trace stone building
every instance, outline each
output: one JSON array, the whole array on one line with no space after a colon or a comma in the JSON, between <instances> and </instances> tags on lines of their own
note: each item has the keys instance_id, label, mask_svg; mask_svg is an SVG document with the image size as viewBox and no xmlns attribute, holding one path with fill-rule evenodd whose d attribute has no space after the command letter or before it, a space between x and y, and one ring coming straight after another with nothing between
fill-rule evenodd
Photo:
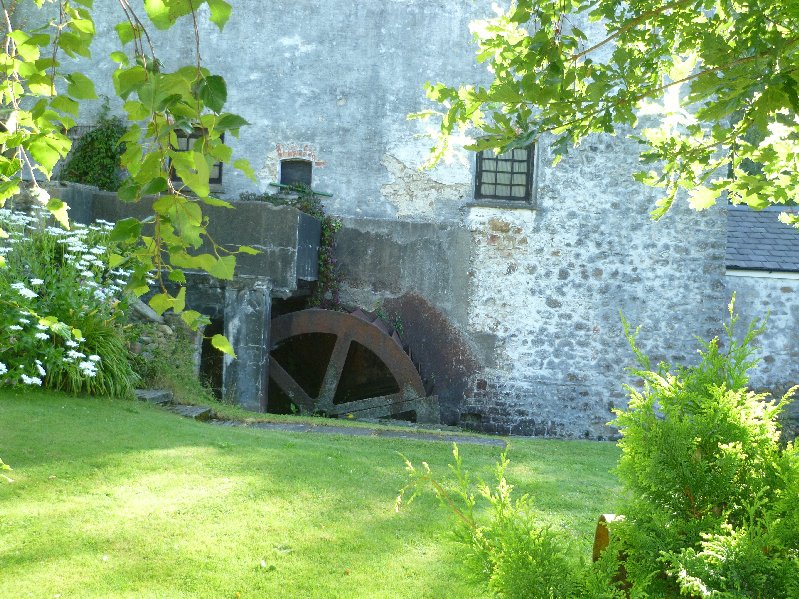
<instances>
[{"instance_id":1,"label":"stone building","mask_svg":"<svg viewBox=\"0 0 799 599\"><path fill-rule=\"evenodd\" d=\"M376 306L402 322L403 335L440 400L443 420L493 432L602 439L613 434L611 409L625 402L624 381L632 356L622 333L620 313L640 328L640 345L655 359L689 363L697 357L695 335L708 338L719 334L733 290L745 319L772 312L769 330L764 337L765 359L755 376L757 386L780 388L799 381L799 263L747 265L735 261L728 240L728 219L741 213L721 205L702 213L691 212L682 201L658 223L648 218L656 198L653 191L634 182L630 174L637 168L638 145L622 137L600 136L588 140L553 169L547 139L509 163L462 152L431 170L419 169L428 158L427 123L407 120L406 115L429 107L421 90L424 81L462 83L485 80L484 68L475 65L468 23L487 14L489 3L446 0L386 0L379 2L239 0L223 33L201 18L201 52L204 64L228 80L228 107L251 123L232 144L235 157L247 157L259 175L257 185L227 168L221 174L222 197L235 200L242 191L268 191L272 182L307 179L315 190L331 194L325 208L345 222L337 243L346 303L371 311ZM193 61L194 34L187 25L154 37L166 67ZM104 57L117 47L112 27L99 27L92 68L97 78L109 81L116 65ZM115 23L120 17L109 7L94 6L100 22ZM795 250L799 236L789 229L782 244ZM503 188L505 167L521 175Z\"/></svg>"}]
</instances>

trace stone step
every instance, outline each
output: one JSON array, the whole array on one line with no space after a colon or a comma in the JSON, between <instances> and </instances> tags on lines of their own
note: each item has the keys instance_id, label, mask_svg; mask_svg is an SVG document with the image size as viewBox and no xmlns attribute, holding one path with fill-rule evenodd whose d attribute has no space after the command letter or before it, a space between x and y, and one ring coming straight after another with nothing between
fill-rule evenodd
<instances>
[{"instance_id":1,"label":"stone step","mask_svg":"<svg viewBox=\"0 0 799 599\"><path fill-rule=\"evenodd\" d=\"M182 405L172 405L169 409L173 412L185 417L200 421L205 421L210 420L213 416L213 412L211 408L198 406Z\"/></svg>"},{"instance_id":2,"label":"stone step","mask_svg":"<svg viewBox=\"0 0 799 599\"><path fill-rule=\"evenodd\" d=\"M149 389L137 389L134 393L139 400L158 405L169 405L174 401L173 395L170 391Z\"/></svg>"}]
</instances>

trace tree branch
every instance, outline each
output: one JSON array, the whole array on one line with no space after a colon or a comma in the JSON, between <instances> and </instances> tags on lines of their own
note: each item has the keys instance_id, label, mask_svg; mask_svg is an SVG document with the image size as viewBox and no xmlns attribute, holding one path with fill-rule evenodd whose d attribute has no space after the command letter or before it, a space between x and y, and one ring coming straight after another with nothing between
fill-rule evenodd
<instances>
[{"instance_id":1,"label":"tree branch","mask_svg":"<svg viewBox=\"0 0 799 599\"><path fill-rule=\"evenodd\" d=\"M657 15L673 8L677 8L695 1L696 0L678 0L647 12L632 20L615 31L603 40L586 50L572 56L570 59L574 61L596 50L605 45L617 37L632 29L642 22L653 16Z\"/></svg>"}]
</instances>

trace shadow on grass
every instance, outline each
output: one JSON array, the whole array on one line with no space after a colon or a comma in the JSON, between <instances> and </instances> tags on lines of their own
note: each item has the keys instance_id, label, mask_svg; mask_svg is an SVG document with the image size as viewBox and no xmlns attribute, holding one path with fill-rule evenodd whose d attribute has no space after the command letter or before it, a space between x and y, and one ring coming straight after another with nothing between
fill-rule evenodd
<instances>
[{"instance_id":1,"label":"shadow on grass","mask_svg":"<svg viewBox=\"0 0 799 599\"><path fill-rule=\"evenodd\" d=\"M297 596L357 596L365 589L390 596L450 596L458 587L465 593L457 552L447 537L446 516L428 499L409 512L393 513L393 499L405 480L400 451L416 462L427 460L442 473L450 457L447 443L296 434L218 427L182 420L144 404L36 393L0 395L0 452L16 469L17 483L0 489L0 504L4 515L2 558L4 573L20 587L85 596L130 592L174 596L219 596L220 589L277 592L289 584ZM462 453L486 474L498 455L497 448L471 447Z\"/></svg>"}]
</instances>

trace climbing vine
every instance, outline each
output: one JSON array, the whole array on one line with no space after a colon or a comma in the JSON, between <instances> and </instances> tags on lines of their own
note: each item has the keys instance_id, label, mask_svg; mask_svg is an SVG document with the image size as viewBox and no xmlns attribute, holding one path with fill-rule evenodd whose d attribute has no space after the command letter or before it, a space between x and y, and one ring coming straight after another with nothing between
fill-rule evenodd
<instances>
[{"instance_id":1,"label":"climbing vine","mask_svg":"<svg viewBox=\"0 0 799 599\"><path fill-rule=\"evenodd\" d=\"M304 185L293 185L284 193L273 194L265 193L258 194L247 192L240 194L240 201L261 201L270 203L274 205L283 205L292 206L320 221L321 225L321 235L318 262L318 282L308 302L309 306L336 310L341 308L340 296L341 277L335 255L336 241L336 235L342 225L341 220L327 214L319 196L311 189Z\"/></svg>"}]
</instances>

